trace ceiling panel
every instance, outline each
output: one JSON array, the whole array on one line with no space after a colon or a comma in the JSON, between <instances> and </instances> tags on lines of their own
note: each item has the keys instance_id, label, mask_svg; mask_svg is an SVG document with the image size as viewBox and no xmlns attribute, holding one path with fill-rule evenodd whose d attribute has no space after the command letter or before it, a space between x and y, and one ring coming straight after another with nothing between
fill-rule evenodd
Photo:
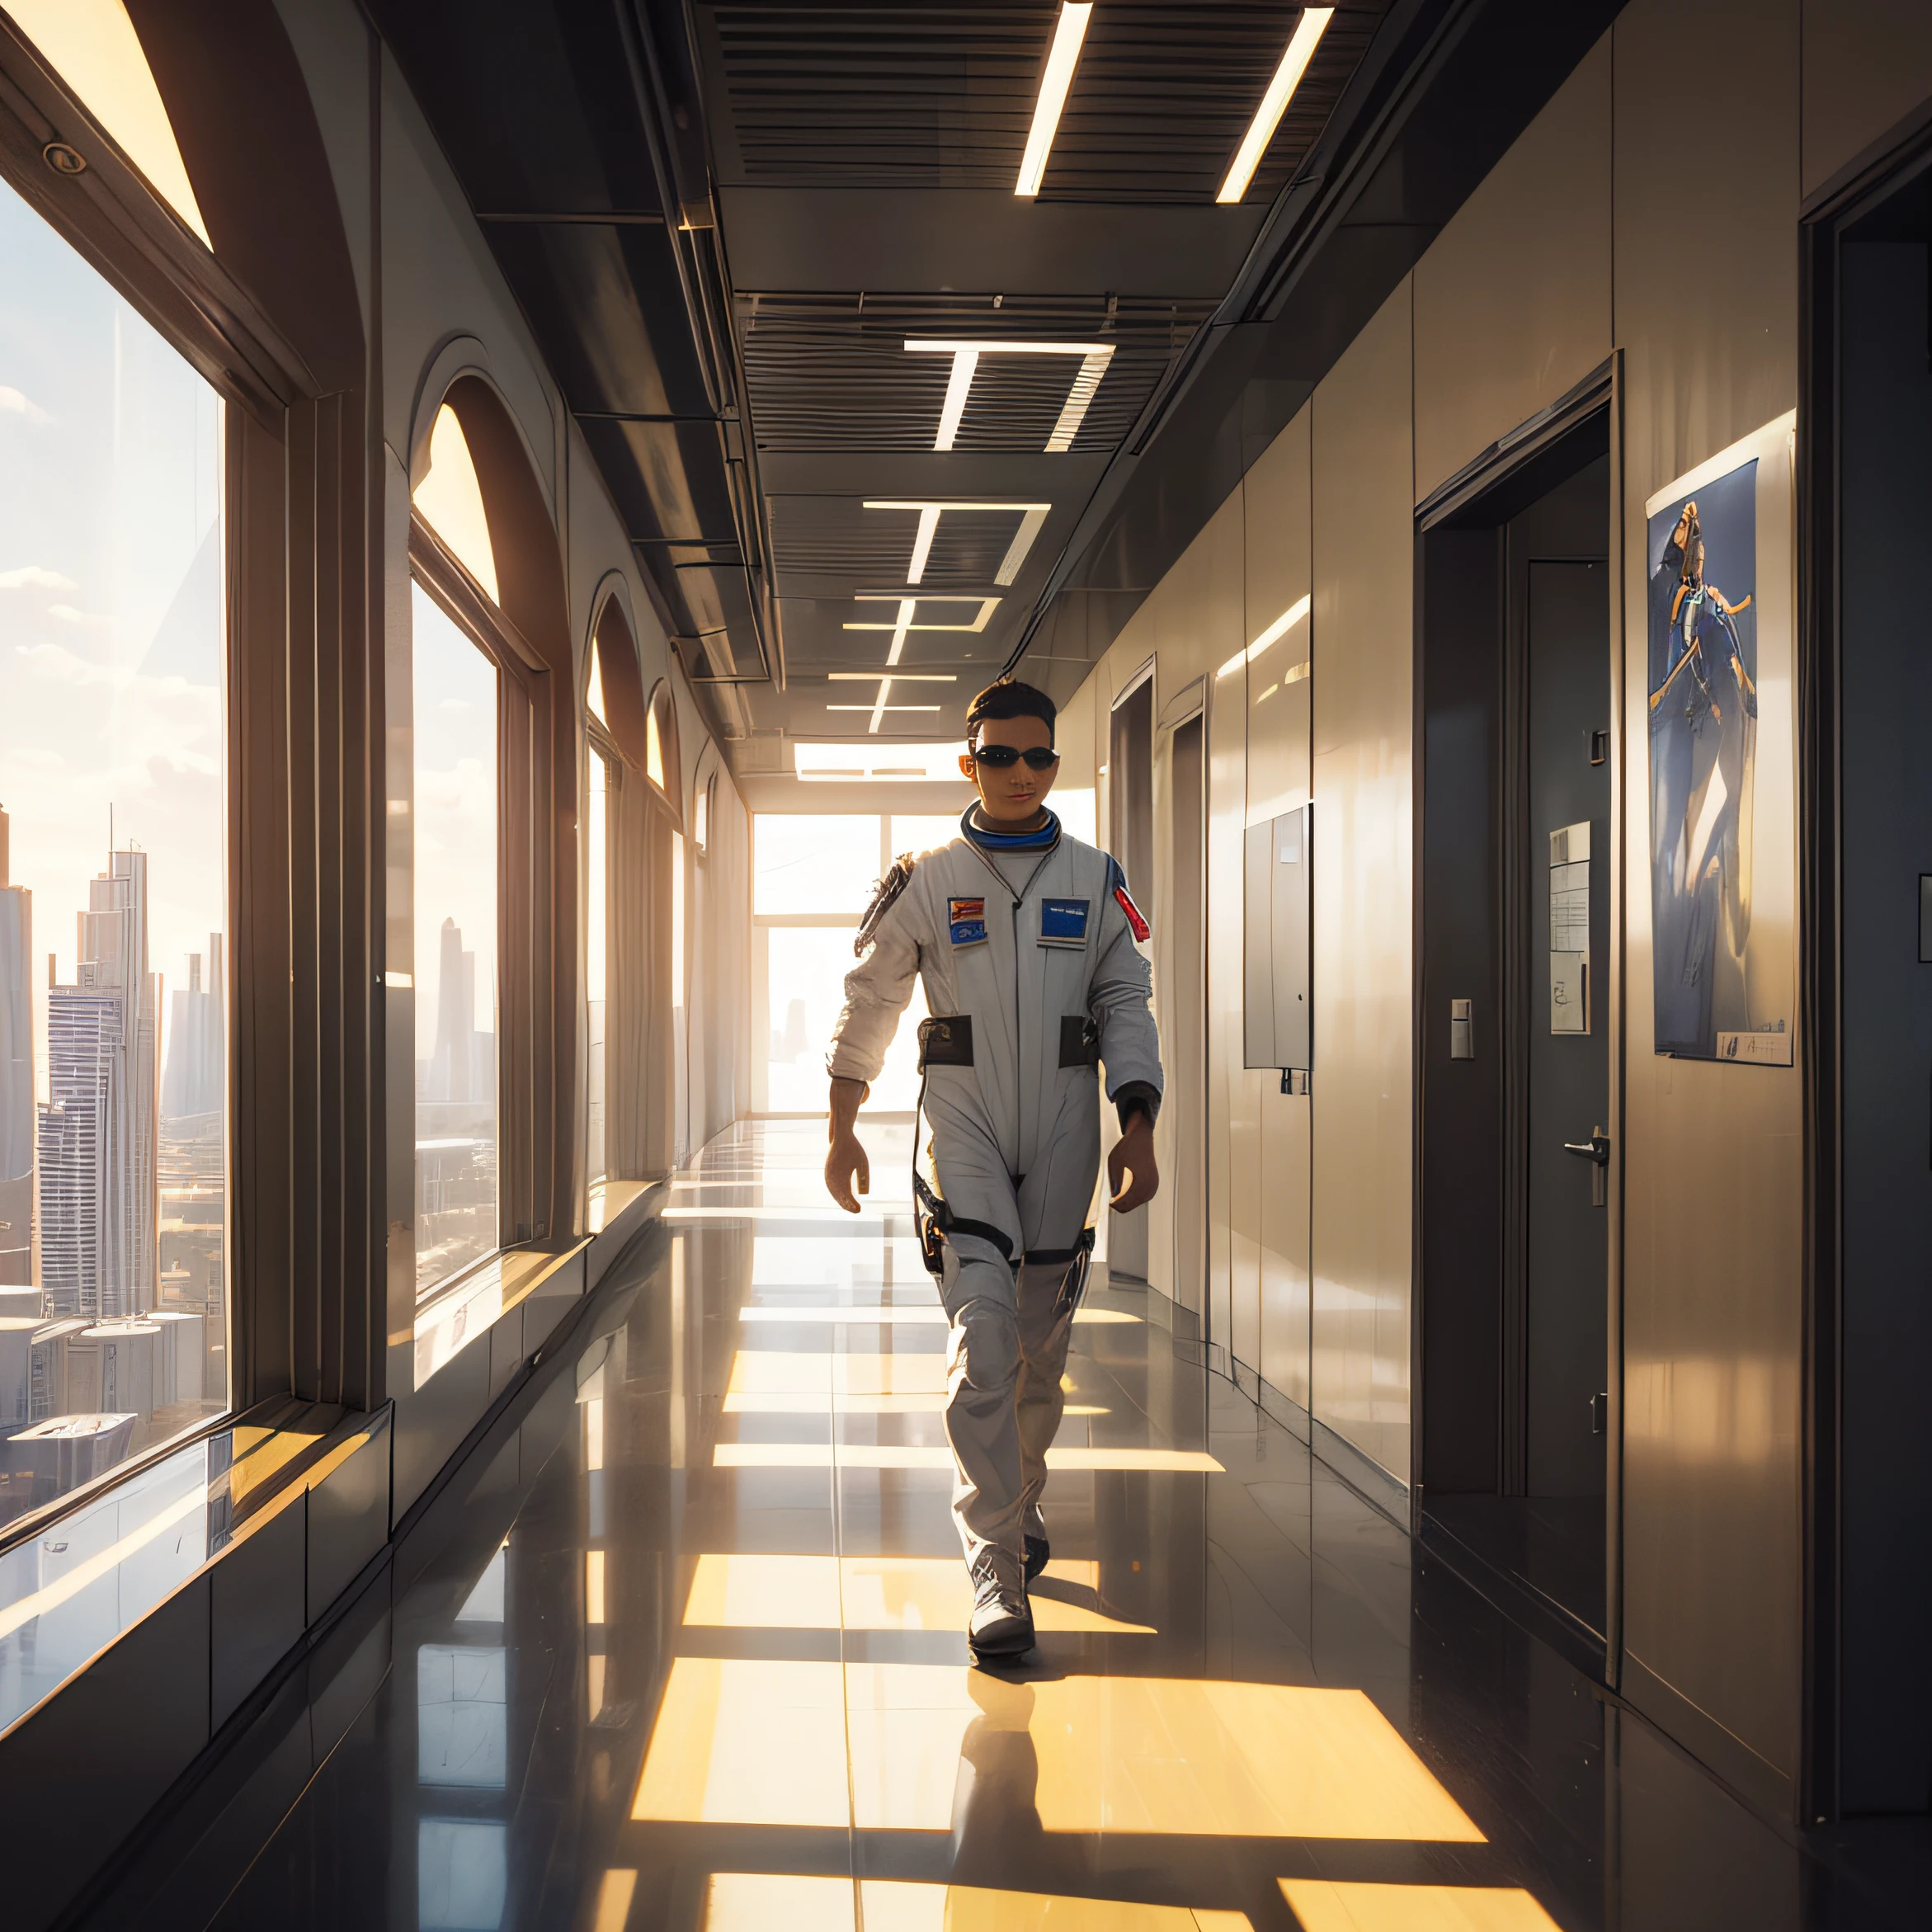
<instances>
[{"instance_id":1,"label":"ceiling panel","mask_svg":"<svg viewBox=\"0 0 1932 1932\"><path fill-rule=\"evenodd\" d=\"M1119 444L1170 365L1214 307L1204 299L1086 295L1014 296L938 295L741 295L736 301L753 419L760 450L931 450L954 365L950 355L907 349L908 341L968 341L988 343L1077 342L1107 346L1112 351L1071 446L1073 452L1107 451ZM1077 356L988 352L979 359L953 450L1044 453L1081 366Z\"/></svg>"},{"instance_id":2,"label":"ceiling panel","mask_svg":"<svg viewBox=\"0 0 1932 1932\"><path fill-rule=\"evenodd\" d=\"M698 363L683 331L684 313L669 235L662 224L498 223L490 224L492 245L518 295L573 410L580 413L617 412L658 416L708 414L709 407Z\"/></svg>"},{"instance_id":3,"label":"ceiling panel","mask_svg":"<svg viewBox=\"0 0 1932 1932\"><path fill-rule=\"evenodd\" d=\"M920 508L868 509L861 499L813 496L774 496L769 499L773 555L780 596L823 595L829 583L874 592L974 591L983 595L1011 594L996 579L1020 535L1027 505L989 509L945 506L936 523L921 574L915 586L908 578L921 520Z\"/></svg>"},{"instance_id":4,"label":"ceiling panel","mask_svg":"<svg viewBox=\"0 0 1932 1932\"><path fill-rule=\"evenodd\" d=\"M1047 49L1058 16L1058 0L1000 5L904 4L902 0L846 0L845 4L719 4L707 9L729 131L721 154L727 181L756 185L1011 189L1018 172ZM1110 0L1094 12L1040 193L1041 200L1210 205L1299 15L1274 0ZM1322 127L1387 7L1388 0L1343 0L1247 193L1265 205L1288 180Z\"/></svg>"}]
</instances>

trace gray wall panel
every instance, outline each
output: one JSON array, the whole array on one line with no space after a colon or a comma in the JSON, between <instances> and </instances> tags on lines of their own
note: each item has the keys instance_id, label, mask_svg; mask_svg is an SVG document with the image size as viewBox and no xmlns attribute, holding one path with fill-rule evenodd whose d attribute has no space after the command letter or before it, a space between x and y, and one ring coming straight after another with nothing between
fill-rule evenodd
<instances>
[{"instance_id":1,"label":"gray wall panel","mask_svg":"<svg viewBox=\"0 0 1932 1932\"><path fill-rule=\"evenodd\" d=\"M1622 748L1626 841L1634 870L1626 898L1624 1641L1632 1656L1755 1754L1788 1776L1797 1767L1799 1673L1800 1075L1796 1069L1740 1068L1653 1056L1647 880L1647 733L1629 731ZM1616 25L1616 327L1626 356L1623 716L1647 716L1646 499L1695 465L1793 407L1797 398L1798 0L1633 0ZM1724 76L1724 139L1700 144L1689 172L1680 88L1670 78L1689 70ZM1672 234L1688 206L1698 239L1694 295ZM1789 601L1760 521L1760 593Z\"/></svg>"},{"instance_id":2,"label":"gray wall panel","mask_svg":"<svg viewBox=\"0 0 1932 1932\"><path fill-rule=\"evenodd\" d=\"M1802 190L1809 196L1905 117L1920 107L1932 91L1932 9L1921 0L1802 0Z\"/></svg>"},{"instance_id":3,"label":"gray wall panel","mask_svg":"<svg viewBox=\"0 0 1932 1932\"><path fill-rule=\"evenodd\" d=\"M338 1462L325 1458L326 1474L309 1479L308 1504L308 1613L311 1623L318 1619L384 1546L389 1534L391 1444L393 1438L389 1411L373 1419L365 1438Z\"/></svg>"},{"instance_id":4,"label":"gray wall panel","mask_svg":"<svg viewBox=\"0 0 1932 1932\"><path fill-rule=\"evenodd\" d=\"M1404 1484L1409 1480L1411 1171L1412 593L1411 287L1406 278L1317 391L1313 403L1312 773L1315 797L1312 1275L1313 1414Z\"/></svg>"},{"instance_id":5,"label":"gray wall panel","mask_svg":"<svg viewBox=\"0 0 1932 1932\"><path fill-rule=\"evenodd\" d=\"M5 1871L7 1932L35 1932L49 1924L205 1746L209 1737L210 1579L204 1571L131 1630L0 1743L0 1871Z\"/></svg>"},{"instance_id":6,"label":"gray wall panel","mask_svg":"<svg viewBox=\"0 0 1932 1932\"><path fill-rule=\"evenodd\" d=\"M1420 499L1509 431L1557 399L1604 360L1611 346L1611 39L1605 36L1440 234L1416 269L1416 493Z\"/></svg>"},{"instance_id":7,"label":"gray wall panel","mask_svg":"<svg viewBox=\"0 0 1932 1932\"><path fill-rule=\"evenodd\" d=\"M211 1666L210 1723L217 1730L301 1637L306 1625L307 1526L306 1490L297 1486L269 1507L210 1567Z\"/></svg>"}]
</instances>

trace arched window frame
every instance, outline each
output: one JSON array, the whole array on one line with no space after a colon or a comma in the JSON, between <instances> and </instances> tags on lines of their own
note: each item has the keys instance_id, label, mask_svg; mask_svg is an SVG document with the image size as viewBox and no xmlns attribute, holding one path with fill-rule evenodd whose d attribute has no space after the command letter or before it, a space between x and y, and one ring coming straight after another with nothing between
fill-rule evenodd
<instances>
[{"instance_id":1,"label":"arched window frame","mask_svg":"<svg viewBox=\"0 0 1932 1932\"><path fill-rule=\"evenodd\" d=\"M440 408L453 408L478 476L502 601L492 599L412 503L409 544L410 573L497 668L498 698L498 1251L530 1250L530 1265L574 1235L582 1220L578 1032L573 989L577 982L579 775L577 722L582 699L568 629L561 544L532 450L474 342L447 346L426 376L416 412L411 483L420 484ZM448 1280L428 1284L425 1301L407 1302L398 1267L389 1270L391 1333L483 1277L480 1262ZM391 945L415 952L412 913L397 906L405 878L413 894L412 832L389 864ZM393 1017L392 1058L413 1064L413 995L407 1025ZM410 677L391 671L391 714L408 715ZM406 1199L390 1199L390 1223L413 1228L414 1189ZM506 1293L526 1265L504 1261Z\"/></svg>"}]
</instances>

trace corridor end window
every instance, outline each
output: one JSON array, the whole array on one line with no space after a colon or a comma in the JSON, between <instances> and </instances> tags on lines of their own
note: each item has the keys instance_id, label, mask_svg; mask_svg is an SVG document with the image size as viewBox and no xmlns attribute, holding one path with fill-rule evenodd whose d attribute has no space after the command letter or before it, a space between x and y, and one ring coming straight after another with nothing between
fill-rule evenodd
<instances>
[{"instance_id":1,"label":"corridor end window","mask_svg":"<svg viewBox=\"0 0 1932 1932\"><path fill-rule=\"evenodd\" d=\"M224 1411L228 1402L225 720L222 404L202 378L12 191L0 185L0 1523Z\"/></svg>"},{"instance_id":2,"label":"corridor end window","mask_svg":"<svg viewBox=\"0 0 1932 1932\"><path fill-rule=\"evenodd\" d=\"M419 583L412 587L414 738L414 892L417 1129L415 1209L417 1295L423 1296L498 1248L498 972L497 670L490 659Z\"/></svg>"}]
</instances>

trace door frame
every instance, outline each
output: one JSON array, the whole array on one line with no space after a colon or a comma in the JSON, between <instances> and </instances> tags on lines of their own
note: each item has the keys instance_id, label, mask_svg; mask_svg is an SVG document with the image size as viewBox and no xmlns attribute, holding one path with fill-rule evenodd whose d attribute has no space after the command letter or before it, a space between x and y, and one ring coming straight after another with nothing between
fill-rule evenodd
<instances>
[{"instance_id":1,"label":"door frame","mask_svg":"<svg viewBox=\"0 0 1932 1932\"><path fill-rule=\"evenodd\" d=\"M1212 1181L1208 1167L1207 1106L1209 1086L1207 959L1209 903L1208 847L1209 760L1208 679L1193 679L1156 711L1153 722L1154 860L1156 876L1155 977L1157 1013L1166 1009L1163 1036L1178 1044L1180 1018L1161 982L1163 965L1170 977L1175 973L1176 843L1175 737L1180 729L1198 722L1201 734L1201 764L1197 812L1200 833L1198 920L1195 938L1195 977L1200 996L1196 1042L1199 1092L1192 1096L1201 1114L1195 1124L1201 1135L1201 1237L1199 1275L1199 1308L1193 1310L1204 1361L1231 1374L1231 1359L1220 1337L1213 1332L1209 1229ZM1163 1106L1167 1130L1158 1143L1164 1172L1172 1184L1162 1190L1167 1199L1168 1264L1177 1308L1181 1279L1180 1159L1176 1141L1176 1117ZM1172 1095L1176 1061L1170 1050L1168 1088Z\"/></svg>"},{"instance_id":2,"label":"door frame","mask_svg":"<svg viewBox=\"0 0 1932 1932\"><path fill-rule=\"evenodd\" d=\"M1426 1364L1423 1326L1428 1288L1425 1266L1426 1044L1430 1016L1425 1009L1427 934L1425 918L1426 757L1425 536L1485 497L1512 484L1527 485L1558 446L1595 415L1607 415L1609 522L1607 535L1610 766L1609 841L1605 886L1610 895L1609 955L1601 1011L1608 1032L1606 1129L1612 1147L1606 1180L1606 1284L1605 1598L1604 1609L1604 1681L1614 1690L1620 1680L1623 1620L1624 1123L1628 1048L1625 1014L1627 766L1633 755L1625 708L1626 615L1623 351L1619 349L1563 395L1491 445L1417 503L1414 530L1412 780L1412 1093L1410 1528L1418 1539L1423 1534ZM1513 678L1498 702L1499 723L1514 733L1522 697L1520 679ZM1505 1090L1503 1132L1516 1133L1522 1118ZM1506 935L1521 916L1503 910Z\"/></svg>"},{"instance_id":3,"label":"door frame","mask_svg":"<svg viewBox=\"0 0 1932 1932\"><path fill-rule=\"evenodd\" d=\"M1799 219L1799 393L1796 469L1798 598L1797 638L1798 1023L1803 1118L1801 1715L1798 1792L1800 1821L1826 1823L1839 1816L1841 1628L1841 1326L1843 1311L1841 929L1840 906L1841 671L1839 591L1840 521L1840 250L1845 230L1932 167L1932 105L1924 106L1882 136L1805 199Z\"/></svg>"}]
</instances>

